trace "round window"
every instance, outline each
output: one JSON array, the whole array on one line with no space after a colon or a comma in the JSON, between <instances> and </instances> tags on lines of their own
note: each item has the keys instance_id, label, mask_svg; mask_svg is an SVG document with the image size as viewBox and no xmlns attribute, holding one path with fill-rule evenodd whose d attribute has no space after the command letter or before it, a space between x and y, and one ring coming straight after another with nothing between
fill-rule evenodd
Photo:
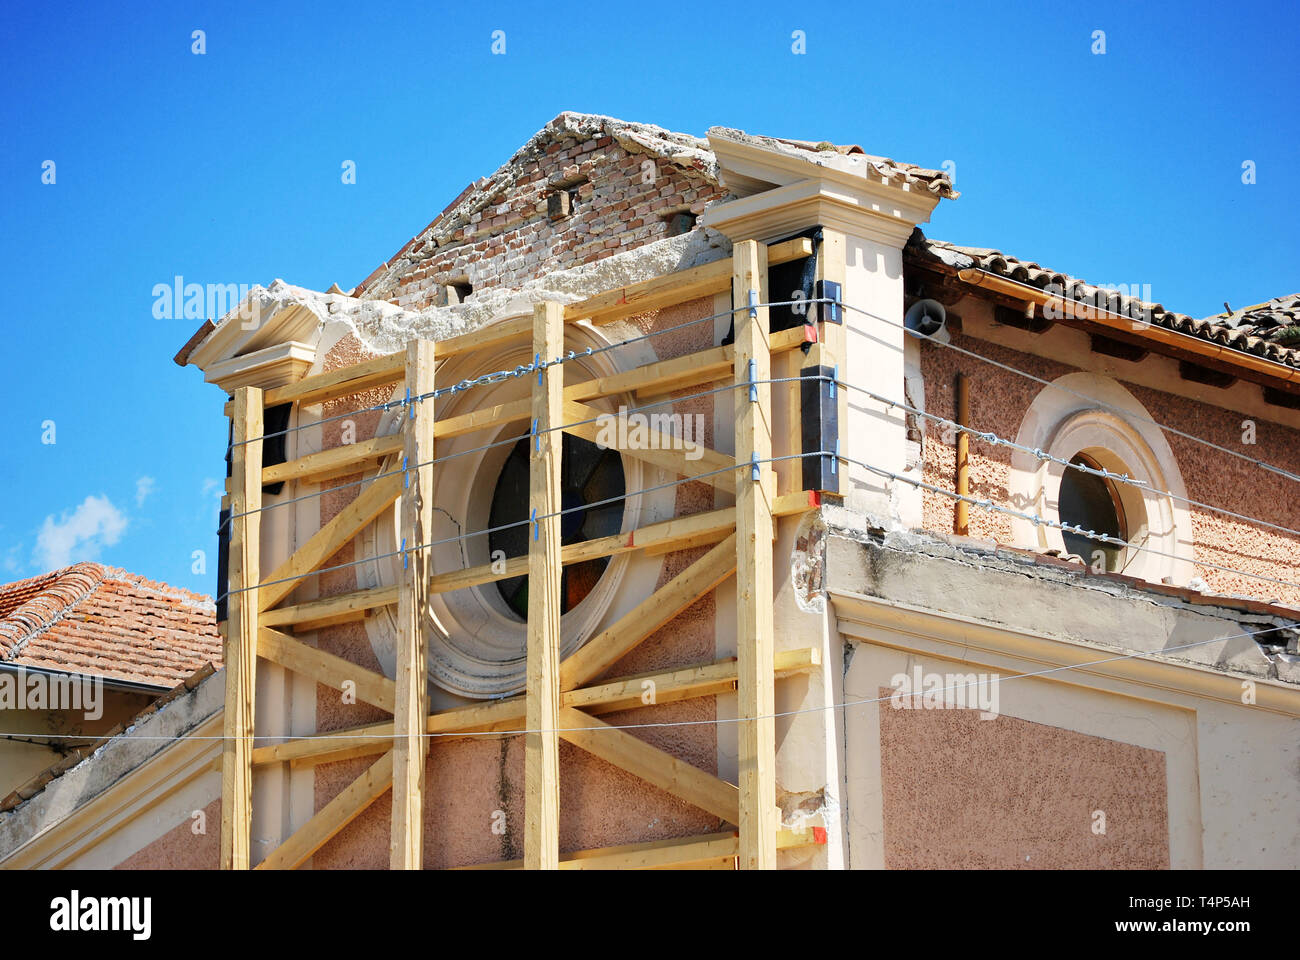
<instances>
[{"instance_id":1,"label":"round window","mask_svg":"<svg viewBox=\"0 0 1300 960\"><path fill-rule=\"evenodd\" d=\"M1122 501L1112 480L1079 470L1066 468L1062 476L1059 497L1059 515L1061 522L1111 538L1128 541L1128 533ZM1090 538L1071 531L1063 531L1062 536L1069 551L1082 557L1094 567L1104 560L1105 571L1114 572L1122 569L1126 548L1118 544ZM1077 454L1070 463L1096 470L1101 469L1097 463L1085 455Z\"/></svg>"},{"instance_id":2,"label":"round window","mask_svg":"<svg viewBox=\"0 0 1300 960\"><path fill-rule=\"evenodd\" d=\"M567 545L620 533L624 508L625 483L621 455L614 449L603 449L586 440L565 434L562 441L561 480L561 520L562 544ZM513 448L502 466L493 492L488 527L504 527L489 534L489 544L494 556L499 549L507 557L527 556L531 533L529 502L531 438L522 438ZM607 556L564 566L561 581L561 614L580 604L595 586L610 560ZM528 617L528 579L526 575L497 581L496 587L508 608L522 620Z\"/></svg>"}]
</instances>

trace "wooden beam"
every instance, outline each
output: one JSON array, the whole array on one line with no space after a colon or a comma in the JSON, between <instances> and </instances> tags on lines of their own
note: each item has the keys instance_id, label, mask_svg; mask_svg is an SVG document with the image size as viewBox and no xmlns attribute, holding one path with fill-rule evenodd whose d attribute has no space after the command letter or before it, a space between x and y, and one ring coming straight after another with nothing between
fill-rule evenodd
<instances>
[{"instance_id":1,"label":"wooden beam","mask_svg":"<svg viewBox=\"0 0 1300 960\"><path fill-rule=\"evenodd\" d=\"M956 457L955 492L962 497L968 497L970 493L970 456L969 433L963 430L956 433ZM956 402L956 412L955 421L959 426L970 427L970 379L964 374L958 371L955 382ZM963 537L969 534L969 501L964 499L956 501L954 509L954 532Z\"/></svg>"},{"instance_id":2,"label":"wooden beam","mask_svg":"<svg viewBox=\"0 0 1300 960\"><path fill-rule=\"evenodd\" d=\"M256 869L296 869L392 786L393 755L389 751L329 802L262 862Z\"/></svg>"},{"instance_id":3,"label":"wooden beam","mask_svg":"<svg viewBox=\"0 0 1300 960\"><path fill-rule=\"evenodd\" d=\"M494 323L471 332L443 340L438 345L438 354L440 358L448 358L472 351L490 349L528 336L533 330L533 317L523 316Z\"/></svg>"},{"instance_id":4,"label":"wooden beam","mask_svg":"<svg viewBox=\"0 0 1300 960\"><path fill-rule=\"evenodd\" d=\"M657 748L629 733L584 712L565 706L559 712L560 735L567 741L592 754L729 823L735 824L739 816L739 795L737 787Z\"/></svg>"},{"instance_id":5,"label":"wooden beam","mask_svg":"<svg viewBox=\"0 0 1300 960\"><path fill-rule=\"evenodd\" d=\"M299 585L301 577L319 568L342 547L395 501L402 491L402 476L389 476L372 483L271 574L257 592L261 611L274 606L290 594Z\"/></svg>"},{"instance_id":6,"label":"wooden beam","mask_svg":"<svg viewBox=\"0 0 1300 960\"><path fill-rule=\"evenodd\" d=\"M632 649L730 576L735 571L735 541L733 536L727 538L649 596L615 623L592 639L564 660L560 669L560 689L570 690L585 684L611 667Z\"/></svg>"},{"instance_id":7,"label":"wooden beam","mask_svg":"<svg viewBox=\"0 0 1300 960\"><path fill-rule=\"evenodd\" d=\"M723 539L735 531L735 510L727 507L654 523L630 532L564 546L560 554L563 565L642 549L663 551L701 545ZM430 588L435 594L524 575L528 569L526 556L507 559L503 568L489 564L436 574L431 578ZM800 491L776 497L771 514L775 516L794 515L818 508L820 502L814 491Z\"/></svg>"},{"instance_id":8,"label":"wooden beam","mask_svg":"<svg viewBox=\"0 0 1300 960\"><path fill-rule=\"evenodd\" d=\"M279 607L260 613L259 624L265 626L288 626L300 633L342 623L364 620L369 610L398 603L399 587L389 587L365 589L292 606Z\"/></svg>"},{"instance_id":9,"label":"wooden beam","mask_svg":"<svg viewBox=\"0 0 1300 960\"><path fill-rule=\"evenodd\" d=\"M685 449L683 439L651 427L652 419L640 427L630 426L628 418L573 401L563 403L564 422L572 425L564 431L618 450L625 455L682 477L695 477L705 473L712 476L701 476L701 482L721 489L732 490L735 482L730 473L715 473L734 465L734 460L703 446L697 437L691 442L699 444L691 459L692 452ZM671 407L664 405L656 413L660 416L666 416ZM582 422L599 418L604 418L596 422ZM621 445L619 439L632 441Z\"/></svg>"},{"instance_id":10,"label":"wooden beam","mask_svg":"<svg viewBox=\"0 0 1300 960\"><path fill-rule=\"evenodd\" d=\"M294 383L270 389L265 394L265 406L272 406L288 402L307 404L349 396L375 387L401 381L405 373L405 357L401 352L373 358L341 369L305 377Z\"/></svg>"},{"instance_id":11,"label":"wooden beam","mask_svg":"<svg viewBox=\"0 0 1300 960\"><path fill-rule=\"evenodd\" d=\"M704 866L714 861L735 860L740 844L735 830L703 835L620 845L569 852L561 855L560 870L607 869L681 869ZM800 829L783 828L778 831L776 844L778 851L826 843L824 833L818 834L819 828L808 827ZM521 859L452 868L459 870L509 870L523 867Z\"/></svg>"},{"instance_id":12,"label":"wooden beam","mask_svg":"<svg viewBox=\"0 0 1300 960\"><path fill-rule=\"evenodd\" d=\"M771 456L771 387L765 382L770 376L767 308L758 306L736 313L736 382L755 381L751 390L736 391L735 446L737 461L758 460L754 468L736 475L738 708L740 867L747 869L775 869L776 797L775 768L773 592L773 503L776 479L768 460ZM733 245L733 301L737 306L768 301L766 248L751 240Z\"/></svg>"},{"instance_id":13,"label":"wooden beam","mask_svg":"<svg viewBox=\"0 0 1300 960\"><path fill-rule=\"evenodd\" d=\"M391 713L395 710L396 691L394 682L384 676L345 659L313 647L271 628L263 627L259 630L257 654L290 670L337 690L345 690L345 684L352 683L358 698Z\"/></svg>"},{"instance_id":14,"label":"wooden beam","mask_svg":"<svg viewBox=\"0 0 1300 960\"><path fill-rule=\"evenodd\" d=\"M412 404L403 420L405 474L401 502L402 533L405 550L398 608L398 631L395 676L396 702L394 717L392 814L390 828L390 869L416 870L423 867L423 808L427 747L424 726L428 711L428 577L432 567L429 549L419 548L433 537L434 471L434 401L429 399ZM427 396L435 390L435 344L429 340L410 341L406 353L406 384L412 396Z\"/></svg>"},{"instance_id":15,"label":"wooden beam","mask_svg":"<svg viewBox=\"0 0 1300 960\"><path fill-rule=\"evenodd\" d=\"M223 657L226 679L222 753L222 804L220 868L247 870L250 865L252 802L252 767L258 634L258 600L255 585L259 582L263 390L244 386L235 392L231 457L231 531L227 593L228 622Z\"/></svg>"},{"instance_id":16,"label":"wooden beam","mask_svg":"<svg viewBox=\"0 0 1300 960\"><path fill-rule=\"evenodd\" d=\"M393 434L331 448L279 464L263 467L262 483L269 484L285 480L314 483L358 472L366 465L403 450L403 439L401 434Z\"/></svg>"},{"instance_id":17,"label":"wooden beam","mask_svg":"<svg viewBox=\"0 0 1300 960\"><path fill-rule=\"evenodd\" d=\"M789 439L774 432L774 444L778 455L805 453L818 449L832 449L837 435L829 417L818 416L821 409L834 410L834 425L841 433L846 425L848 390L836 389L834 402L823 391L829 391L829 384L815 380L806 385L795 383L776 385L773 403L784 409ZM803 351L784 354L780 360L773 359L773 368L780 377L830 376L837 371L841 380L846 378L845 308L841 305L817 303L809 306L808 320L816 321L816 339ZM810 458L780 462L775 465L778 489L815 489L837 494L842 485L837 473L830 473L828 461ZM820 290L806 291L809 298L825 292L828 284L838 284L843 300L846 268L846 244L844 234L830 228L823 228L815 279ZM805 436L804 389L818 391L822 398L810 413L815 419L817 432ZM776 358L782 337L792 331L784 331L770 336L771 355ZM820 481L804 482L810 476L817 476Z\"/></svg>"},{"instance_id":18,"label":"wooden beam","mask_svg":"<svg viewBox=\"0 0 1300 960\"><path fill-rule=\"evenodd\" d=\"M641 695L648 689L655 690L654 703L673 702L735 690L736 664L735 659L613 679L595 686L561 692L561 706L577 708L594 715L646 705ZM384 752L389 746L393 730L392 723L375 723L256 748L253 754L254 766L284 762L309 765ZM435 735L481 732L520 726L526 719L525 697L517 696L503 700L452 708L428 716L425 732ZM821 656L815 647L778 652L775 659L775 676L783 677L817 668Z\"/></svg>"},{"instance_id":19,"label":"wooden beam","mask_svg":"<svg viewBox=\"0 0 1300 960\"><path fill-rule=\"evenodd\" d=\"M603 325L625 317L683 303L726 290L731 279L731 264L724 259L685 270L675 272L602 293L582 301L564 306L564 317L570 321L589 319L594 325ZM806 238L797 238L765 248L769 262L775 264L812 255L812 242Z\"/></svg>"},{"instance_id":20,"label":"wooden beam","mask_svg":"<svg viewBox=\"0 0 1300 960\"><path fill-rule=\"evenodd\" d=\"M527 665L526 684L525 791L524 859L527 869L557 869L559 836L559 782L558 741L560 616L562 587L560 493L562 433L555 428L564 423L563 365L544 367L532 387L532 412L536 438L530 451L530 506L534 520L528 558ZM536 305L534 316L533 354L547 361L562 355L564 314L560 304L547 302Z\"/></svg>"},{"instance_id":21,"label":"wooden beam","mask_svg":"<svg viewBox=\"0 0 1300 960\"><path fill-rule=\"evenodd\" d=\"M562 694L562 705L585 711L593 715L731 692L735 690L736 662L732 659L664 672L653 672L620 678L578 690L570 690Z\"/></svg>"},{"instance_id":22,"label":"wooden beam","mask_svg":"<svg viewBox=\"0 0 1300 960\"><path fill-rule=\"evenodd\" d=\"M506 423L529 416L532 404L531 398L525 397L519 399L487 407L441 421L435 423L435 439L447 439Z\"/></svg>"}]
</instances>

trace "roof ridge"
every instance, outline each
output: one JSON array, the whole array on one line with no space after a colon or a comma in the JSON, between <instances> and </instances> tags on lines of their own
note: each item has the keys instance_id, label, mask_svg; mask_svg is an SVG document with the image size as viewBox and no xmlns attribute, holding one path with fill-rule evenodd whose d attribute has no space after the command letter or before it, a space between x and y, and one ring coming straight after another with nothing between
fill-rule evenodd
<instances>
[{"instance_id":1,"label":"roof ridge","mask_svg":"<svg viewBox=\"0 0 1300 960\"><path fill-rule=\"evenodd\" d=\"M49 580L35 595L24 601L0 621L0 660L11 660L31 641L61 619L70 609L97 589L105 580L107 569L95 562L84 561L42 576ZM28 584L42 577L35 577L6 585L0 591L22 584Z\"/></svg>"},{"instance_id":2,"label":"roof ridge","mask_svg":"<svg viewBox=\"0 0 1300 960\"><path fill-rule=\"evenodd\" d=\"M142 587L167 597L189 602L198 607L215 609L215 603L210 595L197 593L162 581L151 580L140 574L133 573L122 568L104 566L104 581L119 581Z\"/></svg>"}]
</instances>

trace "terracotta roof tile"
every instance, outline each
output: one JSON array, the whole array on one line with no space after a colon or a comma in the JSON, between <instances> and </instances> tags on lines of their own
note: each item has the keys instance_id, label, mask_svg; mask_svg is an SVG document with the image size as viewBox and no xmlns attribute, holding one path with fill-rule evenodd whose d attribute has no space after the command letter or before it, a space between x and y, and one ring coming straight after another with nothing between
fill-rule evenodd
<instances>
[{"instance_id":1,"label":"terracotta roof tile","mask_svg":"<svg viewBox=\"0 0 1300 960\"><path fill-rule=\"evenodd\" d=\"M210 599L117 569L94 563L80 563L58 571L0 586L0 661L14 665L93 675L170 689L206 664L221 666L222 644L215 624L215 608Z\"/></svg>"},{"instance_id":2,"label":"terracotta roof tile","mask_svg":"<svg viewBox=\"0 0 1300 960\"><path fill-rule=\"evenodd\" d=\"M909 240L905 254L915 262L923 264L943 264L948 270L974 268L1042 289L1052 285L1070 299L1082 302L1107 302L1109 310L1126 315L1136 315L1140 312L1155 325L1293 367L1300 367L1300 294L1294 294L1241 310L1200 319L1166 310L1164 306L1101 288L1078 278L1042 267L1036 262L1019 259L994 249L961 246L927 237L917 228Z\"/></svg>"}]
</instances>

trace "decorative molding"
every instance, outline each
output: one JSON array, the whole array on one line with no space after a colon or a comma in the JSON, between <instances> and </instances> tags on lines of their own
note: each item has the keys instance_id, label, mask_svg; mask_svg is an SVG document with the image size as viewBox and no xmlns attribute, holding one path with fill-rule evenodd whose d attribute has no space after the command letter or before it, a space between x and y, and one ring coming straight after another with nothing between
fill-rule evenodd
<instances>
[{"instance_id":1,"label":"decorative molding","mask_svg":"<svg viewBox=\"0 0 1300 960\"><path fill-rule=\"evenodd\" d=\"M1291 718L1300 717L1300 687L1253 676L1235 675L1194 664L1157 659L1158 650L1127 658L1117 649L1054 638L855 593L830 590L839 632L867 643L932 655L964 663L985 663L1005 670L1004 657L1025 661L1026 672L1072 666L1045 679L1114 692L1195 710L1195 700L1207 700L1242 707L1242 682L1248 680L1255 686L1256 703L1243 709L1266 711ZM1132 688L1115 691L1116 682ZM895 636L884 638L878 631L887 631Z\"/></svg>"}]
</instances>

